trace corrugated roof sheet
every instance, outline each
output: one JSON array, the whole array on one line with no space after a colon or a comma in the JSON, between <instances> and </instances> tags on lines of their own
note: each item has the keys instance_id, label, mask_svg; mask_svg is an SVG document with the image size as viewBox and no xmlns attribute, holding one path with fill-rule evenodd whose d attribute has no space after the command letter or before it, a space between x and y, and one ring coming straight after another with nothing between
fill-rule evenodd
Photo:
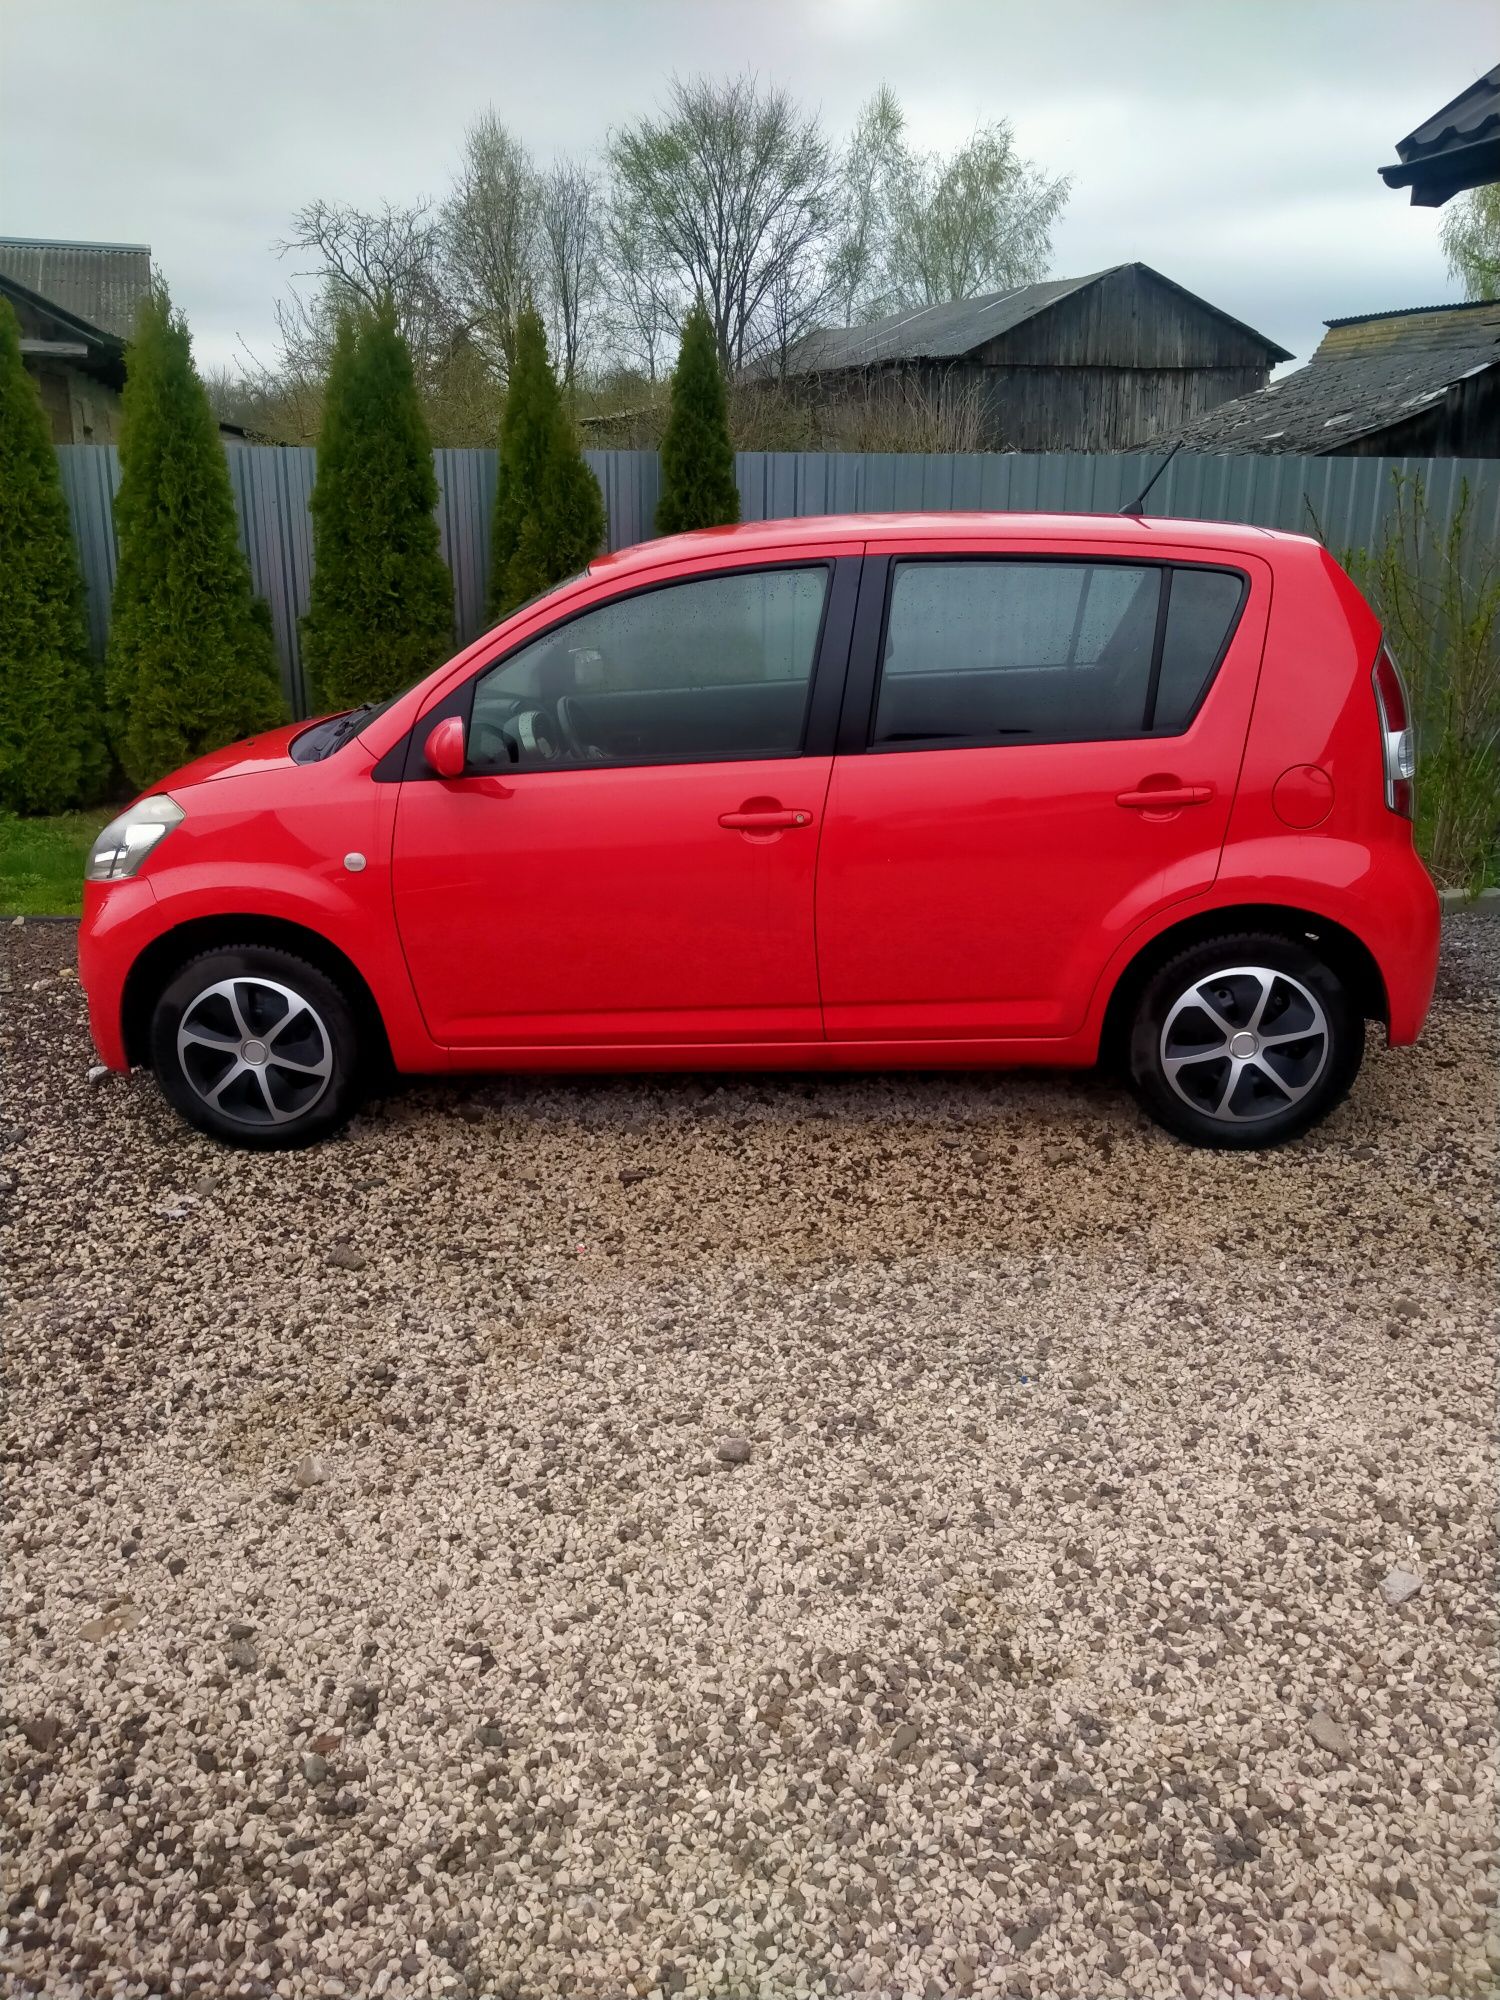
<instances>
[{"instance_id":1,"label":"corrugated roof sheet","mask_svg":"<svg viewBox=\"0 0 1500 2000\"><path fill-rule=\"evenodd\" d=\"M34 293L95 326L126 339L133 331L136 312L152 283L149 245L95 243L0 237L0 270Z\"/></svg>"},{"instance_id":2,"label":"corrugated roof sheet","mask_svg":"<svg viewBox=\"0 0 1500 2000\"><path fill-rule=\"evenodd\" d=\"M1404 163L1432 156L1458 146L1467 145L1500 129L1500 64L1487 72L1398 143L1396 149L1399 158Z\"/></svg>"},{"instance_id":3,"label":"corrugated roof sheet","mask_svg":"<svg viewBox=\"0 0 1500 2000\"><path fill-rule=\"evenodd\" d=\"M1334 323L1312 362L1254 394L1220 404L1189 425L1163 431L1152 443L1182 442L1189 450L1321 453L1337 450L1340 444L1391 425L1441 398L1452 384L1475 370L1500 366L1500 302L1487 302L1483 310L1424 321L1402 313L1381 320Z\"/></svg>"},{"instance_id":4,"label":"corrugated roof sheet","mask_svg":"<svg viewBox=\"0 0 1500 2000\"><path fill-rule=\"evenodd\" d=\"M1489 300L1447 302L1436 305L1387 309L1371 312L1332 317L1322 322L1328 329L1373 322L1429 320L1438 315L1458 313L1464 314L1494 310L1496 302Z\"/></svg>"},{"instance_id":5,"label":"corrugated roof sheet","mask_svg":"<svg viewBox=\"0 0 1500 2000\"><path fill-rule=\"evenodd\" d=\"M1078 277L1048 280L962 300L907 309L862 325L814 330L792 346L787 366L792 374L807 374L906 361L953 359L966 355L1082 290L1120 271L1137 268L1213 315L1236 326L1264 344L1273 359L1289 358L1285 350L1148 266L1123 264Z\"/></svg>"},{"instance_id":6,"label":"corrugated roof sheet","mask_svg":"<svg viewBox=\"0 0 1500 2000\"><path fill-rule=\"evenodd\" d=\"M1398 163L1378 169L1382 178L1390 188L1410 187L1414 205L1441 206L1456 193L1492 183L1500 177L1500 68L1497 64L1397 144Z\"/></svg>"}]
</instances>

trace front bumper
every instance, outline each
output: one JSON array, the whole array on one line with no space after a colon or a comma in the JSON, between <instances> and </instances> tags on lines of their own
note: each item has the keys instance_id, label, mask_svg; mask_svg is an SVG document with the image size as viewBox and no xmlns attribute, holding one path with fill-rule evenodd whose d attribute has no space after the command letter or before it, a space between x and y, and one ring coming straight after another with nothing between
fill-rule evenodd
<instances>
[{"instance_id":1,"label":"front bumper","mask_svg":"<svg viewBox=\"0 0 1500 2000\"><path fill-rule=\"evenodd\" d=\"M124 995L130 968L157 931L157 903L148 879L133 878L109 883L85 882L78 938L78 966L80 982L87 1000L91 1034L101 1062L114 1071L129 1069L124 1026Z\"/></svg>"}]
</instances>

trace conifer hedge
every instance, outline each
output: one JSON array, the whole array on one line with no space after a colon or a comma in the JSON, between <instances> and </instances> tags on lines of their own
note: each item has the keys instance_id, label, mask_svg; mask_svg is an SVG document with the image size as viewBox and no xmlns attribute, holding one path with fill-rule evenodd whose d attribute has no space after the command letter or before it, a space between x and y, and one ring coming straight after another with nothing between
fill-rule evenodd
<instances>
[{"instance_id":1,"label":"conifer hedge","mask_svg":"<svg viewBox=\"0 0 1500 2000\"><path fill-rule=\"evenodd\" d=\"M724 386L712 324L701 302L692 309L684 325L678 360L672 376L669 415L660 450L662 490L655 518L656 533L663 534L736 523L741 515Z\"/></svg>"},{"instance_id":2,"label":"conifer hedge","mask_svg":"<svg viewBox=\"0 0 1500 2000\"><path fill-rule=\"evenodd\" d=\"M438 495L429 435L422 414L409 347L390 313L382 311L346 321L339 329L327 382L313 494L313 569L309 608L302 627L302 652L315 707L330 710L386 699L437 666L453 649L453 596L435 514Z\"/></svg>"},{"instance_id":3,"label":"conifer hedge","mask_svg":"<svg viewBox=\"0 0 1500 2000\"><path fill-rule=\"evenodd\" d=\"M89 654L82 585L55 450L36 385L23 366L18 322L9 302L0 298L0 809L27 814L54 813L96 800L109 775L99 678Z\"/></svg>"},{"instance_id":4,"label":"conifer hedge","mask_svg":"<svg viewBox=\"0 0 1500 2000\"><path fill-rule=\"evenodd\" d=\"M491 533L490 613L498 620L523 602L586 566L605 540L603 495L575 440L548 357L544 330L538 314L528 309L519 315L514 359L502 415L499 454L499 486Z\"/></svg>"},{"instance_id":5,"label":"conifer hedge","mask_svg":"<svg viewBox=\"0 0 1500 2000\"><path fill-rule=\"evenodd\" d=\"M120 448L121 480L114 507L118 562L106 663L108 707L117 756L133 783L143 787L191 757L279 721L283 706L269 620L255 605L248 562L239 544L233 495L225 453L203 384L194 369L187 326L160 287L142 305L127 356Z\"/></svg>"}]
</instances>

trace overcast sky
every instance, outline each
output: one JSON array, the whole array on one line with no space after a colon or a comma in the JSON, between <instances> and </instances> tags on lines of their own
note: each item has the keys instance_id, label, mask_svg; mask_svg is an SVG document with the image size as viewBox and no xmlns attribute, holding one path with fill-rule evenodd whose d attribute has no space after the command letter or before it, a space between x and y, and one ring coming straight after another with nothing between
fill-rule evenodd
<instances>
[{"instance_id":1,"label":"overcast sky","mask_svg":"<svg viewBox=\"0 0 1500 2000\"><path fill-rule=\"evenodd\" d=\"M1074 183L1054 245L1053 275L1066 276L1140 258L1306 358L1329 317L1457 297L1438 246L1441 212L1416 208L1377 179L1396 142L1500 56L1496 0L1041 0L234 0L70 0L63 8L0 0L0 234L147 242L191 323L201 363L232 362L239 339L266 358L274 351L272 301L295 267L272 250L299 204L317 195L367 204L443 192L465 122L490 104L540 159L597 151L610 127L654 105L670 72L754 70L786 84L838 134L883 80L898 90L918 144L946 148L983 120L1009 118L1027 155Z\"/></svg>"}]
</instances>

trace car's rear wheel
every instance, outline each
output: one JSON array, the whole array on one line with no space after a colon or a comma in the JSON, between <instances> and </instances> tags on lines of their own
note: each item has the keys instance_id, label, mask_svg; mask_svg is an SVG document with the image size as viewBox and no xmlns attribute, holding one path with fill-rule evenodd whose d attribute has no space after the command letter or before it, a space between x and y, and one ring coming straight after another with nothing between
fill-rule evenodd
<instances>
[{"instance_id":1,"label":"car's rear wheel","mask_svg":"<svg viewBox=\"0 0 1500 2000\"><path fill-rule=\"evenodd\" d=\"M1137 1001L1129 1046L1129 1075L1136 1094L1157 1121L1184 1139L1203 1146L1240 1149L1278 1145L1296 1137L1318 1122L1348 1093L1363 1059L1364 1025L1360 1009L1336 969L1301 941L1271 933L1244 933L1194 945L1165 963L1148 979Z\"/></svg>"},{"instance_id":2,"label":"car's rear wheel","mask_svg":"<svg viewBox=\"0 0 1500 2000\"><path fill-rule=\"evenodd\" d=\"M271 1149L303 1146L336 1130L358 1103L361 1052L354 1011L344 993L323 971L291 953L262 945L210 950L182 966L164 988L151 1015L150 1044L152 1065L164 1094L187 1121L222 1141L247 1148Z\"/></svg>"}]
</instances>

